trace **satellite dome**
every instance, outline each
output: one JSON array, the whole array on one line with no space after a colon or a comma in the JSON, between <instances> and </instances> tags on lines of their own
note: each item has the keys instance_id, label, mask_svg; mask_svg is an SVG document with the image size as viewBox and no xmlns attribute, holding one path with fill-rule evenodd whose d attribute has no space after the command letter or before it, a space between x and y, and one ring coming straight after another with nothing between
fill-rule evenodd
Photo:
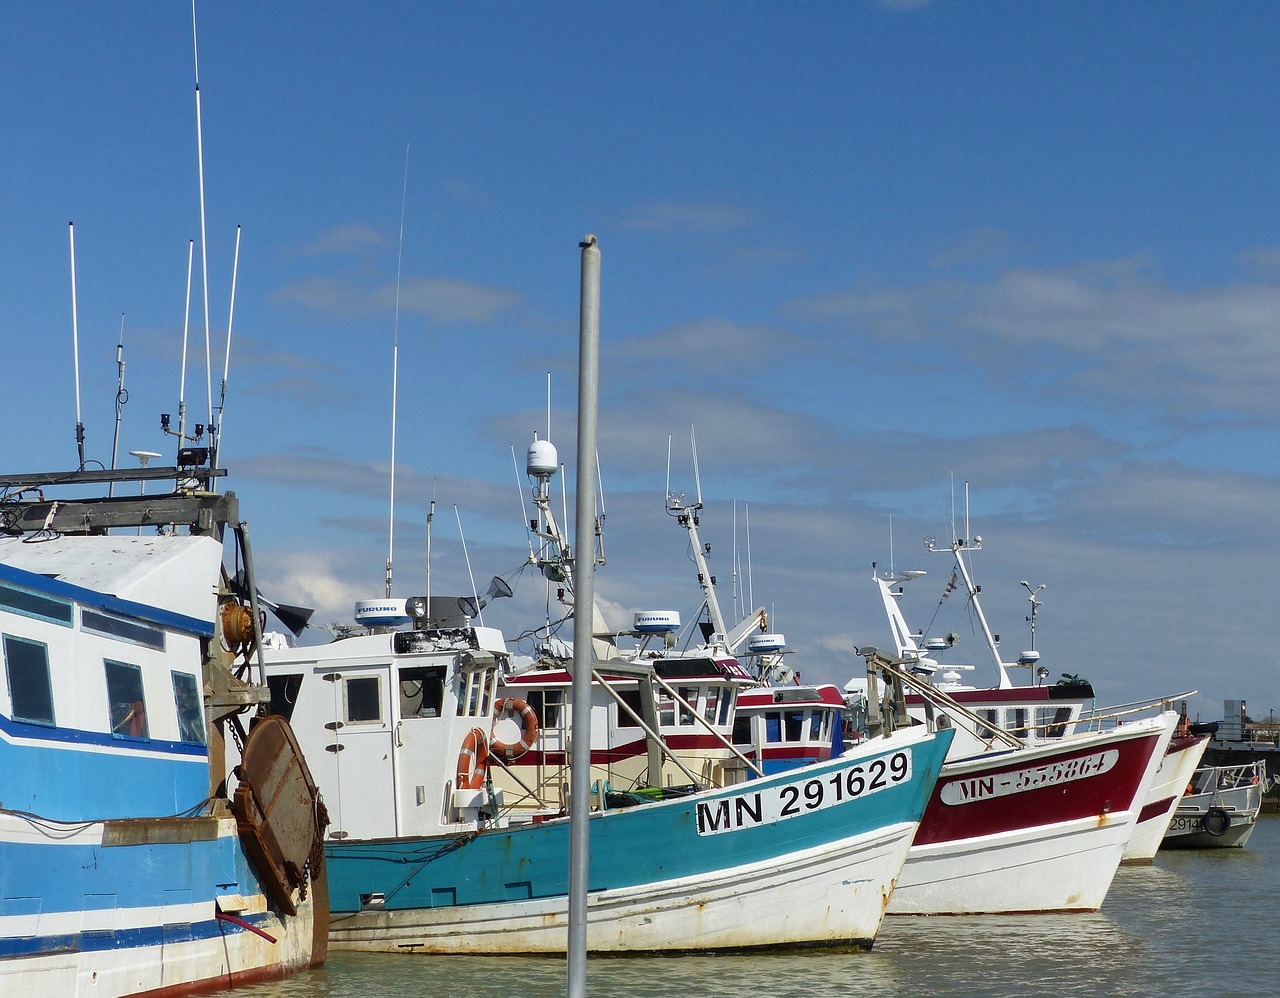
<instances>
[{"instance_id":1,"label":"satellite dome","mask_svg":"<svg viewBox=\"0 0 1280 998\"><path fill-rule=\"evenodd\" d=\"M528 449L526 467L527 473L534 477L551 477L555 475L559 467L558 454L555 447L550 441L535 439Z\"/></svg>"}]
</instances>

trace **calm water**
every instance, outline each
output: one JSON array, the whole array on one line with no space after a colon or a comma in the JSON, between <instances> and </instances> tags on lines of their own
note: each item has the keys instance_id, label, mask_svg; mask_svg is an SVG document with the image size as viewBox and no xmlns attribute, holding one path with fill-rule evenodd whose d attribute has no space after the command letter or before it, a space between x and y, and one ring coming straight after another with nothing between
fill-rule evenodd
<instances>
[{"instance_id":1,"label":"calm water","mask_svg":"<svg viewBox=\"0 0 1280 998\"><path fill-rule=\"evenodd\" d=\"M1160 852L1154 867L1121 868L1101 912L1094 915L886 919L874 950L867 953L814 952L749 956L592 958L588 965L588 991L593 998L645 996L794 996L804 998L826 995L927 996L1084 995L1255 996L1280 994L1275 910L1280 889L1280 817L1263 817L1245 850ZM334 954L325 968L278 983L229 992L237 998L412 998L524 998L565 994L565 968L561 959Z\"/></svg>"}]
</instances>

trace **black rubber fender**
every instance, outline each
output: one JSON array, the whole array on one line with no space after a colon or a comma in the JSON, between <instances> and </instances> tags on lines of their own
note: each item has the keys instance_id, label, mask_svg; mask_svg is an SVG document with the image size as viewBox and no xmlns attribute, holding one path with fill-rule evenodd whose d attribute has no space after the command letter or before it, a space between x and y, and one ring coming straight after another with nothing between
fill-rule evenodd
<instances>
[{"instance_id":1,"label":"black rubber fender","mask_svg":"<svg viewBox=\"0 0 1280 998\"><path fill-rule=\"evenodd\" d=\"M1202 829L1209 834L1216 837L1222 836L1229 829L1231 822L1230 816L1224 809L1217 807L1211 807L1205 813L1200 822Z\"/></svg>"}]
</instances>

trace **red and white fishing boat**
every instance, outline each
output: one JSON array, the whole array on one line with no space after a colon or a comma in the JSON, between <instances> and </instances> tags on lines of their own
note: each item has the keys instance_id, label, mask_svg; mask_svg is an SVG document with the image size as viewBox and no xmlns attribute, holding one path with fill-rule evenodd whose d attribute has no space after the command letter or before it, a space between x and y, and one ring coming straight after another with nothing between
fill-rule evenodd
<instances>
[{"instance_id":1,"label":"red and white fishing boat","mask_svg":"<svg viewBox=\"0 0 1280 998\"><path fill-rule=\"evenodd\" d=\"M1005 751L995 749L964 759L949 759L936 785L889 905L888 914L966 914L1096 911L1105 899L1179 715L1171 711L1099 732L1074 734Z\"/></svg>"},{"instance_id":2,"label":"red and white fishing boat","mask_svg":"<svg viewBox=\"0 0 1280 998\"><path fill-rule=\"evenodd\" d=\"M997 727L926 684L917 696L935 721L944 715L962 740L980 730L995 744L966 758L947 759L888 906L888 914L956 914L1096 911L1106 896L1179 716L1173 711L1096 731L1031 742ZM735 745L769 772L821 758L827 750L820 733L841 715L838 706L819 688L796 685L749 690L739 695ZM898 681L892 701L911 703L904 690L921 680L867 648L869 663ZM866 735L884 727L878 717L879 691L874 689L865 704L869 716Z\"/></svg>"},{"instance_id":3,"label":"red and white fishing boat","mask_svg":"<svg viewBox=\"0 0 1280 998\"><path fill-rule=\"evenodd\" d=\"M951 554L955 565L942 599L962 587L985 642L995 671L995 684L986 688L964 683L960 673L974 670L974 665L941 664L939 658L956 644L955 634L931 637L908 629L900 604L905 583L926 575L921 570L882 575L872 572L889 620L898 656L914 671L992 724L1005 727L1030 743L1056 740L1068 734L1102 730L1141 716L1161 713L1194 692L1107 708L1095 708L1093 686L1072 675L1055 684L1047 684L1049 673L1035 648L1035 627L1039 590L1022 581L1030 600L1031 647L1012 662L1002 659L999 639L988 623L965 555L982 549L982 537L954 538L948 547L926 537L925 545L930 552ZM1188 782L1206 748L1207 739L1190 733L1185 722L1169 743L1147 792L1122 860L1127 863L1150 863L1158 849ZM989 744L989 729L979 728L970 738L960 731L953 745L952 759L971 753ZM1013 674L1023 669L1028 673L1029 682L1015 684ZM922 701L908 700L914 714L922 712Z\"/></svg>"}]
</instances>

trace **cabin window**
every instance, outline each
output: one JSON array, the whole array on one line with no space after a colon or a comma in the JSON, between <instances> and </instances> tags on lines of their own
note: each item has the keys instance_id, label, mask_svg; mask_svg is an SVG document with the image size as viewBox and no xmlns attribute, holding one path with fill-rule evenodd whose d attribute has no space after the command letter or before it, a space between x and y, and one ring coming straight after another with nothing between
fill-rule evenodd
<instances>
[{"instance_id":1,"label":"cabin window","mask_svg":"<svg viewBox=\"0 0 1280 998\"><path fill-rule=\"evenodd\" d=\"M778 711L770 711L765 713L765 728L766 742L775 743L782 741L782 714Z\"/></svg>"},{"instance_id":2,"label":"cabin window","mask_svg":"<svg viewBox=\"0 0 1280 998\"><path fill-rule=\"evenodd\" d=\"M739 714L734 717L731 741L734 745L749 745L754 743L751 728L751 716L747 714Z\"/></svg>"},{"instance_id":3,"label":"cabin window","mask_svg":"<svg viewBox=\"0 0 1280 998\"><path fill-rule=\"evenodd\" d=\"M487 717L491 711L492 692L497 673L497 669L481 669L463 672L461 679L464 685L458 704L458 716Z\"/></svg>"},{"instance_id":4,"label":"cabin window","mask_svg":"<svg viewBox=\"0 0 1280 998\"><path fill-rule=\"evenodd\" d=\"M120 737L149 738L149 728L141 668L135 665L105 659L105 666L110 724L113 735Z\"/></svg>"},{"instance_id":5,"label":"cabin window","mask_svg":"<svg viewBox=\"0 0 1280 998\"><path fill-rule=\"evenodd\" d=\"M680 697L692 707L696 709L699 692L699 688L689 687L679 687L678 692ZM680 703L679 718L679 725L688 726L694 724L694 712L684 705Z\"/></svg>"},{"instance_id":6,"label":"cabin window","mask_svg":"<svg viewBox=\"0 0 1280 998\"><path fill-rule=\"evenodd\" d=\"M443 705L446 671L442 666L434 668L403 668L399 670L399 696L400 716L404 718L440 717Z\"/></svg>"},{"instance_id":7,"label":"cabin window","mask_svg":"<svg viewBox=\"0 0 1280 998\"><path fill-rule=\"evenodd\" d=\"M179 729L179 741L204 744L205 738L201 706L201 690L195 675L171 671Z\"/></svg>"},{"instance_id":8,"label":"cabin window","mask_svg":"<svg viewBox=\"0 0 1280 998\"><path fill-rule=\"evenodd\" d=\"M823 727L823 713L818 710L812 710L810 717L810 728L809 737L810 741L817 741L821 739Z\"/></svg>"},{"instance_id":9,"label":"cabin window","mask_svg":"<svg viewBox=\"0 0 1280 998\"><path fill-rule=\"evenodd\" d=\"M720 700L719 726L723 726L727 724L735 700L736 692L732 689L725 689Z\"/></svg>"},{"instance_id":10,"label":"cabin window","mask_svg":"<svg viewBox=\"0 0 1280 998\"><path fill-rule=\"evenodd\" d=\"M1006 726L1012 733L1025 735L1028 722L1028 710L1024 707L1017 707L1015 708L1009 708L1006 712Z\"/></svg>"},{"instance_id":11,"label":"cabin window","mask_svg":"<svg viewBox=\"0 0 1280 998\"><path fill-rule=\"evenodd\" d=\"M298 694L304 678L302 674L287 674L283 675L270 675L266 678L271 697L269 707L269 713L282 716L286 720L290 720L296 706Z\"/></svg>"},{"instance_id":12,"label":"cabin window","mask_svg":"<svg viewBox=\"0 0 1280 998\"><path fill-rule=\"evenodd\" d=\"M659 723L661 727L669 727L675 724L675 705L674 700L669 697L665 697L658 702L658 709Z\"/></svg>"},{"instance_id":13,"label":"cabin window","mask_svg":"<svg viewBox=\"0 0 1280 998\"><path fill-rule=\"evenodd\" d=\"M632 716L632 712L637 717L643 717L641 698L639 690L618 690L620 701L630 709L631 713L620 704L617 708L617 725L620 729L624 727L633 728L639 727L639 722Z\"/></svg>"},{"instance_id":14,"label":"cabin window","mask_svg":"<svg viewBox=\"0 0 1280 998\"><path fill-rule=\"evenodd\" d=\"M985 723L978 726L977 734L982 738L991 738L997 735L996 729L999 725L999 711L995 709L981 709L976 712Z\"/></svg>"},{"instance_id":15,"label":"cabin window","mask_svg":"<svg viewBox=\"0 0 1280 998\"><path fill-rule=\"evenodd\" d=\"M1064 736L1071 714L1071 707L1043 707L1037 709L1037 724L1040 737L1048 739L1058 739Z\"/></svg>"},{"instance_id":16,"label":"cabin window","mask_svg":"<svg viewBox=\"0 0 1280 998\"><path fill-rule=\"evenodd\" d=\"M789 742L798 742L802 739L804 726L805 712L800 710L793 710L785 713L785 740Z\"/></svg>"},{"instance_id":17,"label":"cabin window","mask_svg":"<svg viewBox=\"0 0 1280 998\"><path fill-rule=\"evenodd\" d=\"M70 627L73 620L73 606L71 602L8 585L0 585L0 607L22 615L48 621Z\"/></svg>"},{"instance_id":18,"label":"cabin window","mask_svg":"<svg viewBox=\"0 0 1280 998\"><path fill-rule=\"evenodd\" d=\"M707 689L705 702L703 708L703 715L707 722L714 725L717 719L717 704L720 691L718 688L712 687Z\"/></svg>"},{"instance_id":19,"label":"cabin window","mask_svg":"<svg viewBox=\"0 0 1280 998\"><path fill-rule=\"evenodd\" d=\"M562 709L564 698L564 691L557 689L529 691L525 698L533 709L539 721L540 728L556 728L562 724Z\"/></svg>"},{"instance_id":20,"label":"cabin window","mask_svg":"<svg viewBox=\"0 0 1280 998\"><path fill-rule=\"evenodd\" d=\"M87 608L82 608L81 617L81 626L83 630L162 651L165 647L165 632L163 628L125 617Z\"/></svg>"},{"instance_id":21,"label":"cabin window","mask_svg":"<svg viewBox=\"0 0 1280 998\"><path fill-rule=\"evenodd\" d=\"M345 703L346 710L345 719L348 723L377 723L382 721L382 713L381 676L364 676L347 678L344 685Z\"/></svg>"},{"instance_id":22,"label":"cabin window","mask_svg":"<svg viewBox=\"0 0 1280 998\"><path fill-rule=\"evenodd\" d=\"M5 635L3 641L9 689L11 694L12 714L14 720L51 725L55 724L47 646L42 643Z\"/></svg>"}]
</instances>

